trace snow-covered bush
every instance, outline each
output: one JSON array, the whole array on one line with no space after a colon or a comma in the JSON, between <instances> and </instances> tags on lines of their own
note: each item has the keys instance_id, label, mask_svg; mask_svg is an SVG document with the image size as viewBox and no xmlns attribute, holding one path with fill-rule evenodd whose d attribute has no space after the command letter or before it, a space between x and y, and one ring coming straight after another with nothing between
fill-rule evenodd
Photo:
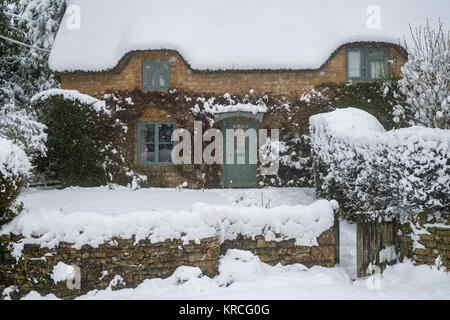
<instances>
[{"instance_id":1,"label":"snow-covered bush","mask_svg":"<svg viewBox=\"0 0 450 320\"><path fill-rule=\"evenodd\" d=\"M2 37L0 41L0 192L0 212L4 221L7 214L16 211L10 208L29 174L31 160L37 156L44 155L46 150L45 145L46 135L44 131L45 126L37 121L34 113L29 107L29 100L32 95L43 88L57 85L56 77L49 70L47 64L48 53L57 30L60 18L65 6L65 0L50 0L46 1L28 0L0 0L0 33Z\"/></svg>"},{"instance_id":2,"label":"snow-covered bush","mask_svg":"<svg viewBox=\"0 0 450 320\"><path fill-rule=\"evenodd\" d=\"M315 115L310 118L311 143L313 152L314 169L316 189L319 196L337 199L343 208L350 213L363 213L377 216L381 214L386 216L423 211L446 210L450 207L450 130L415 127L386 131L374 117L364 111L353 108L346 108L327 113Z\"/></svg>"},{"instance_id":3,"label":"snow-covered bush","mask_svg":"<svg viewBox=\"0 0 450 320\"><path fill-rule=\"evenodd\" d=\"M3 137L13 141L16 145L27 153L31 157L41 154L45 154L46 149L45 146L46 135L44 131L46 126L36 120L35 115L27 108L21 108L9 103L5 104L0 106L0 137Z\"/></svg>"},{"instance_id":4,"label":"snow-covered bush","mask_svg":"<svg viewBox=\"0 0 450 320\"><path fill-rule=\"evenodd\" d=\"M406 97L406 103L403 105L397 105L394 115L394 121L407 120L410 124L443 129L450 129L450 31L443 29L443 25L440 21L438 29L431 29L428 23L425 27L420 27L411 32L413 47L409 49L409 59L402 68L404 78L399 81L399 86L400 90Z\"/></svg>"},{"instance_id":5,"label":"snow-covered bush","mask_svg":"<svg viewBox=\"0 0 450 320\"><path fill-rule=\"evenodd\" d=\"M65 5L63 0L51 0L47 1L25 0L18 1L0 0L0 33L4 38L0 38L0 136L12 141L31 157L45 152L44 144L46 137L44 133L45 126L36 121L35 115L29 107L29 98L37 92L49 85L56 85L55 77L48 69L47 64L48 52L31 47L41 47L49 50L57 30L59 17Z\"/></svg>"},{"instance_id":6,"label":"snow-covered bush","mask_svg":"<svg viewBox=\"0 0 450 320\"><path fill-rule=\"evenodd\" d=\"M51 89L40 93L32 98L33 107L37 110L38 117L47 127L46 132L48 136L46 144L47 150L47 157L40 157L36 163L38 170L46 174L48 179L58 180L65 186L95 186L116 183L126 185L130 183L135 189L139 184L139 177L129 168L126 158L127 151L125 144L127 127L122 124L114 115L112 110L102 101L74 90Z\"/></svg>"},{"instance_id":7,"label":"snow-covered bush","mask_svg":"<svg viewBox=\"0 0 450 320\"><path fill-rule=\"evenodd\" d=\"M10 102L17 106L23 107L29 105L30 98L36 93L59 85L58 79L50 70L48 66L48 57L63 14L66 6L65 0L22 0L18 1L12 0L1 0L2 18L2 24L0 24L0 33L8 39L0 39L0 49L7 48L4 50L0 50L1 70L3 82L0 87L7 92L11 99Z\"/></svg>"},{"instance_id":8,"label":"snow-covered bush","mask_svg":"<svg viewBox=\"0 0 450 320\"><path fill-rule=\"evenodd\" d=\"M30 106L30 98L38 92L59 85L58 79L48 68L48 56L61 19L66 6L66 0L0 0L0 33L2 37L0 41L0 136L11 141L19 148L26 153L28 163L38 156L44 156L46 150L45 145L46 135L44 131L45 126L37 121L36 116Z\"/></svg>"},{"instance_id":9,"label":"snow-covered bush","mask_svg":"<svg viewBox=\"0 0 450 320\"><path fill-rule=\"evenodd\" d=\"M8 92L0 88L0 139L7 141L13 145L13 149L5 147L5 150L0 150L0 153L3 152L7 153L11 151L16 154L14 160L16 164L20 163L24 166L29 166L29 163L36 157L45 155L46 150L45 143L47 136L45 132L45 125L37 121L34 113L28 108L22 108L14 104L12 99L3 99ZM11 204L20 191L20 187L25 183L25 175L21 174L17 176L16 175L10 176L6 179L5 172L0 172L0 189L5 190L10 190L6 197L8 201L3 201L0 207L0 211L7 208L2 206L6 203ZM15 186L11 185L11 181L16 181ZM6 161L3 165L9 165ZM9 156L9 160L14 159ZM1 197L5 197L4 193Z\"/></svg>"},{"instance_id":10,"label":"snow-covered bush","mask_svg":"<svg viewBox=\"0 0 450 320\"><path fill-rule=\"evenodd\" d=\"M28 175L31 168L28 158L24 151L10 140L0 137L0 224L6 219L7 211L18 195Z\"/></svg>"},{"instance_id":11,"label":"snow-covered bush","mask_svg":"<svg viewBox=\"0 0 450 320\"><path fill-rule=\"evenodd\" d=\"M309 140L310 140L308 135L296 133L295 136L292 132L284 133L283 134L278 144L279 166L278 172L273 175L260 175L260 186L299 187L313 187L312 172L312 160L310 150ZM270 166L259 163L259 172L261 172L262 168ZM266 150L267 155L270 155L270 148ZM270 160L266 160L271 164Z\"/></svg>"},{"instance_id":12,"label":"snow-covered bush","mask_svg":"<svg viewBox=\"0 0 450 320\"><path fill-rule=\"evenodd\" d=\"M380 123L387 129L403 127L407 126L403 121L393 122L395 106L404 104L405 98L399 89L398 79L369 82L347 82L338 84L332 83L324 84L327 90L324 90L322 96L329 100L333 107L338 108L343 108L352 107L361 109L375 116Z\"/></svg>"}]
</instances>

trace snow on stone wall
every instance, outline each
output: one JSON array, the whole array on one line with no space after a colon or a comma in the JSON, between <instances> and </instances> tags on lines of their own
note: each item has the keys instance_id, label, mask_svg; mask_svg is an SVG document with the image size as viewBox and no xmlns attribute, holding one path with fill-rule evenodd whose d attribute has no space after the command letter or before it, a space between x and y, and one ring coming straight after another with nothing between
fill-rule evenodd
<instances>
[{"instance_id":1,"label":"snow on stone wall","mask_svg":"<svg viewBox=\"0 0 450 320\"><path fill-rule=\"evenodd\" d=\"M13 255L19 260L22 255L22 249L25 244L38 244L43 247L54 248L61 242L72 243L74 248L78 249L85 245L96 247L114 237L129 239L134 236L136 242L143 239L148 239L153 243L164 241L168 239L181 239L185 244L192 240L199 242L202 238L217 237L220 244L227 240L235 240L239 234L253 238L259 235L263 235L266 241L280 241L294 238L296 245L310 246L317 245L317 237L333 226L335 204L326 200L319 200L307 206L281 206L268 209L257 207L239 207L212 205L197 203L193 205L192 211L133 212L115 215L77 212L62 215L59 211L55 210L26 209L15 219L0 230L0 235L10 234L23 235L23 239L14 245Z\"/></svg>"},{"instance_id":2,"label":"snow on stone wall","mask_svg":"<svg viewBox=\"0 0 450 320\"><path fill-rule=\"evenodd\" d=\"M89 245L78 246L64 241L58 242L54 237L62 232L58 227L62 221L55 222L54 233L48 232L40 236L40 241L31 242L29 236L8 234L0 235L0 260L5 262L0 265L0 271L5 277L0 278L0 292L6 294L12 290L11 295L17 298L26 294L31 290L44 294L52 294L65 299L71 299L96 289L135 288L146 279L170 277L181 266L197 267L198 272L211 277L218 274L219 259L231 249L236 248L249 251L258 256L261 261L271 265L303 264L302 268L316 266L331 267L335 265L335 240L333 230L328 222L330 205L324 199L309 213L303 210L297 210L295 215L285 207L280 207L278 212L265 212L261 207L259 218L256 212L246 215L244 211L251 208L243 208L221 220L216 218L220 215L217 207L203 208L213 212L202 219L195 219L185 212L178 212L178 228L185 224L185 230L191 235L195 228L199 228L197 236L204 232L214 234L214 224L221 223L222 229L215 232L215 236L187 241L180 233L173 239L154 238L150 237L142 238L148 228L160 234L174 232L174 215L165 220L161 215L156 215L160 222L158 226L145 223L145 216L152 216L151 212L143 213L140 221L133 215L129 215L128 220L133 221L140 233L124 239L130 230L124 224L122 237L113 237L93 247ZM92 236L92 230L87 220L83 218L74 230L66 229L69 235L83 239L86 234ZM272 231L294 235L305 240L317 232L321 233L306 245L297 245L295 238L281 237L276 238ZM79 280L82 285L78 288L69 288L64 280L73 278L75 269L79 269ZM39 223L39 213L36 221L29 221L29 231L50 222L46 220ZM270 232L259 229L260 234L252 237L258 228L264 228L265 223L272 226ZM111 228L110 220L105 218L105 223L94 228ZM78 231L81 224L85 225L85 234ZM17 259L18 247L23 254ZM124 223L125 217L116 222ZM326 225L328 230L320 232ZM224 283L230 283L225 276ZM73 220L69 218L69 223L74 224ZM64 219L67 215L59 214ZM208 228L207 223L213 226Z\"/></svg>"}]
</instances>

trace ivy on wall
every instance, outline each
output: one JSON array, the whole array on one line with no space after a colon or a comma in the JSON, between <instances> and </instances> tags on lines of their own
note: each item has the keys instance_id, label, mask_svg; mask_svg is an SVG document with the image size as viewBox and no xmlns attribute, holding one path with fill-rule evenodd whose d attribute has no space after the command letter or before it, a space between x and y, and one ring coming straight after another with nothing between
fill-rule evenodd
<instances>
[{"instance_id":1,"label":"ivy on wall","mask_svg":"<svg viewBox=\"0 0 450 320\"><path fill-rule=\"evenodd\" d=\"M361 109L375 116L379 122L383 125L387 131L394 128L405 127L407 124L402 122L398 123L393 122L394 114L393 116L394 106L404 104L405 98L399 90L398 80L394 80L367 82L347 82L342 84L326 83L322 84L318 88L323 90L327 89L327 97L332 105L338 108L352 107Z\"/></svg>"},{"instance_id":2,"label":"ivy on wall","mask_svg":"<svg viewBox=\"0 0 450 320\"><path fill-rule=\"evenodd\" d=\"M391 115L393 106L401 102L402 96L398 94L396 81L365 83L323 84L318 89L306 93L300 97L288 97L259 93L252 90L247 94L237 96L204 94L175 89L167 91L120 91L108 92L102 97L113 116L96 113L90 105L85 105L56 96L35 106L39 112L42 122L48 126L47 157L41 157L37 163L38 169L50 177L64 181L63 185L81 185L86 186L106 184L112 182L126 184L128 180L125 167L131 168L143 175L148 175L149 179L143 186L163 186L163 174L161 170L157 172L151 168L134 167L135 148L136 144L134 131L138 119L151 108L170 116L170 121L176 121L176 128L185 128L193 132L193 120L202 121L204 130L211 127L218 128L219 124L214 122L213 114L201 112L204 102L225 105L241 103L264 104L267 108L261 127L267 129L276 128L280 130L280 165L277 175L267 176L258 175L259 186L298 187L312 187L314 182L309 134L309 117L318 113L328 112L338 108L353 106L363 109L373 114L388 129L394 126ZM177 165L167 170L188 182L188 188L220 188L220 165ZM127 165L112 166L105 172L105 163L122 163Z\"/></svg>"}]
</instances>

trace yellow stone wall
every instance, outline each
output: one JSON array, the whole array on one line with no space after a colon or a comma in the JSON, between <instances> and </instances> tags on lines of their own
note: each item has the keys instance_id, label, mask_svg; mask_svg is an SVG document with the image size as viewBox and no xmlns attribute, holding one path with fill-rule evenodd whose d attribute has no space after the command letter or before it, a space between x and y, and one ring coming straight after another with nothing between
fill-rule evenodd
<instances>
[{"instance_id":1,"label":"yellow stone wall","mask_svg":"<svg viewBox=\"0 0 450 320\"><path fill-rule=\"evenodd\" d=\"M100 96L108 91L126 91L141 90L142 78L142 60L169 60L171 64L171 88L178 88L189 91L205 93L220 94L226 93L235 94L244 94L254 88L257 92L296 97L300 96L304 90L310 90L320 84L327 82L341 83L346 80L346 63L345 46L341 46L322 67L316 70L241 70L207 71L193 70L178 52L170 50L137 51L128 53L113 70L102 72L83 72L65 73L61 75L61 84L63 89L76 89L83 93L95 96ZM393 46L390 49L390 69L392 78L397 78L401 76L400 68L404 64L405 60L399 49Z\"/></svg>"}]
</instances>

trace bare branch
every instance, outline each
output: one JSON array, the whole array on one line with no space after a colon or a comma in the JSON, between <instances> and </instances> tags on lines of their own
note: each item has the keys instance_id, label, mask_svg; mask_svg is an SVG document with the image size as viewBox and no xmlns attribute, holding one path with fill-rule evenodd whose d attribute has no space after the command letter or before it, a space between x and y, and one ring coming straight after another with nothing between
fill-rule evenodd
<instances>
[{"instance_id":1,"label":"bare branch","mask_svg":"<svg viewBox=\"0 0 450 320\"><path fill-rule=\"evenodd\" d=\"M0 38L19 45L27 47L33 49L46 52L50 52L50 50L34 46L30 45L24 43L7 37L0 35Z\"/></svg>"},{"instance_id":2,"label":"bare branch","mask_svg":"<svg viewBox=\"0 0 450 320\"><path fill-rule=\"evenodd\" d=\"M14 18L16 18L20 20L23 20L31 22L34 20L28 18L17 15L12 13L6 12L4 12L4 14Z\"/></svg>"}]
</instances>

